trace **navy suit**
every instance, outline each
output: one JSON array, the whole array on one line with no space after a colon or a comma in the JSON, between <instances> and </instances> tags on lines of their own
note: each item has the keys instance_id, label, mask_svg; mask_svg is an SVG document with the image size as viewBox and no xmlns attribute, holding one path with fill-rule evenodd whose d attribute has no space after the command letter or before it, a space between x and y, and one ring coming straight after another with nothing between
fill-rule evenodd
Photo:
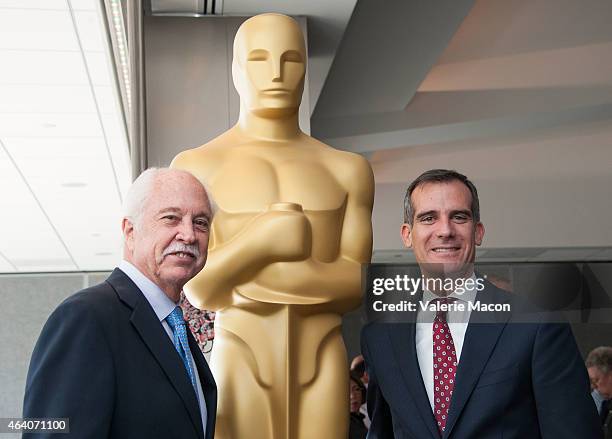
<instances>
[{"instance_id":1,"label":"navy suit","mask_svg":"<svg viewBox=\"0 0 612 439\"><path fill-rule=\"evenodd\" d=\"M180 357L149 303L133 282L120 269L115 269L105 282L77 293L66 300L52 313L44 327L32 355L26 386L23 417L69 417L70 434L61 437L87 438L166 439L177 438L212 439L214 435L217 393L214 379L193 337L189 334L189 344L199 375L207 407L207 425L204 433L195 392ZM24 438L57 437L49 434L24 434Z\"/></svg>"},{"instance_id":2,"label":"navy suit","mask_svg":"<svg viewBox=\"0 0 612 439\"><path fill-rule=\"evenodd\" d=\"M547 322L547 313L538 314L538 320L519 324L516 310L525 310L527 305L515 295L503 291L488 283L485 290L477 294L476 300L482 303L510 303L512 312L482 312L472 310L457 371L450 409L443 438L456 439L602 439L601 426L589 391L589 380L570 328L568 324ZM415 323L369 323L362 332L362 348L369 374L368 409L372 421L368 439L404 438L419 439L432 439L440 437L419 368L415 343Z\"/></svg>"}]
</instances>

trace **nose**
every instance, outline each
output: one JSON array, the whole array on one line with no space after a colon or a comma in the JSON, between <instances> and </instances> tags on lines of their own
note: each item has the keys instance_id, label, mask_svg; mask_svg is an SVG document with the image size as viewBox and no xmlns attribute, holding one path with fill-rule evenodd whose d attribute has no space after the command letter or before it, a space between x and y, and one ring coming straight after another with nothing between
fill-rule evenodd
<instances>
[{"instance_id":1,"label":"nose","mask_svg":"<svg viewBox=\"0 0 612 439\"><path fill-rule=\"evenodd\" d=\"M282 82L282 61L280 57L273 57L271 58L272 64L272 82Z\"/></svg>"},{"instance_id":2,"label":"nose","mask_svg":"<svg viewBox=\"0 0 612 439\"><path fill-rule=\"evenodd\" d=\"M189 244L194 242L196 236L194 227L192 222L190 218L186 217L180 223L176 237L176 239L185 243Z\"/></svg>"},{"instance_id":3,"label":"nose","mask_svg":"<svg viewBox=\"0 0 612 439\"><path fill-rule=\"evenodd\" d=\"M447 218L443 218L438 221L437 225L436 234L439 238L452 238L454 235L454 227L453 222Z\"/></svg>"}]
</instances>

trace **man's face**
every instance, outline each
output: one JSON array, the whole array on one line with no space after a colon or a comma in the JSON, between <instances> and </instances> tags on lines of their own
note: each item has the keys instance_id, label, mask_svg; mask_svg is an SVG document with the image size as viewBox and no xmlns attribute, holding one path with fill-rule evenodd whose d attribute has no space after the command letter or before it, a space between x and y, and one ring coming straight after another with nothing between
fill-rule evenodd
<instances>
[{"instance_id":1,"label":"man's face","mask_svg":"<svg viewBox=\"0 0 612 439\"><path fill-rule=\"evenodd\" d=\"M206 261L211 217L209 202L204 189L191 175L178 173L163 176L156 181L137 224L125 218L123 225L128 257L127 259L143 272L146 276L156 284L174 301L178 301L182 287L202 269Z\"/></svg>"},{"instance_id":2,"label":"man's face","mask_svg":"<svg viewBox=\"0 0 612 439\"><path fill-rule=\"evenodd\" d=\"M612 371L606 374L601 371L598 367L592 366L587 369L591 383L591 388L598 390L601 395L606 399L612 399Z\"/></svg>"},{"instance_id":3,"label":"man's face","mask_svg":"<svg viewBox=\"0 0 612 439\"><path fill-rule=\"evenodd\" d=\"M303 39L300 29L287 19L276 16L263 16L252 22L246 24L237 38L236 51L234 55L233 74L236 87L247 110L263 117L272 117L293 114L299 109L304 83L306 57Z\"/></svg>"},{"instance_id":4,"label":"man's face","mask_svg":"<svg viewBox=\"0 0 612 439\"><path fill-rule=\"evenodd\" d=\"M471 211L471 194L468 188L461 182L457 180L439 183L435 182L422 184L413 191L411 199L414 210L413 225L403 224L401 232L405 246L413 249L417 261L424 272L431 270L443 269L445 274L453 274L470 275L468 266L475 260L475 247L481 244L485 229L481 223L475 223ZM436 264L431 266L427 264Z\"/></svg>"}]
</instances>

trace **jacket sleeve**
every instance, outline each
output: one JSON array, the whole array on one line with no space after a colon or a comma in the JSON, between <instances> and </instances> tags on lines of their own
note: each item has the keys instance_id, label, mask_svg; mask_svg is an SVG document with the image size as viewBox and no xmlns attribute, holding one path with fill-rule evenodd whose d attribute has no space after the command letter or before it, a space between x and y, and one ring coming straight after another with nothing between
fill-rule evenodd
<instances>
[{"instance_id":1,"label":"jacket sleeve","mask_svg":"<svg viewBox=\"0 0 612 439\"><path fill-rule=\"evenodd\" d=\"M23 416L34 418L68 418L70 433L61 437L70 438L89 439L108 438L114 403L114 371L112 355L107 339L91 305L79 293L67 300L54 311L44 326L33 352L27 377L24 401ZM32 433L23 433L23 439L57 438L56 434L50 432Z\"/></svg>"},{"instance_id":2,"label":"jacket sleeve","mask_svg":"<svg viewBox=\"0 0 612 439\"><path fill-rule=\"evenodd\" d=\"M361 336L361 349L364 356L367 371L369 378L367 390L367 407L368 413L371 423L367 437L369 439L386 439L394 437L391 413L388 405L379 387L374 366L374 360L371 356L368 348L367 337L364 330Z\"/></svg>"},{"instance_id":3,"label":"jacket sleeve","mask_svg":"<svg viewBox=\"0 0 612 439\"><path fill-rule=\"evenodd\" d=\"M569 324L563 323L541 323L536 336L532 360L532 379L542 439L573 439L578 438L603 439L603 433L594 402L591 397L588 376Z\"/></svg>"}]
</instances>

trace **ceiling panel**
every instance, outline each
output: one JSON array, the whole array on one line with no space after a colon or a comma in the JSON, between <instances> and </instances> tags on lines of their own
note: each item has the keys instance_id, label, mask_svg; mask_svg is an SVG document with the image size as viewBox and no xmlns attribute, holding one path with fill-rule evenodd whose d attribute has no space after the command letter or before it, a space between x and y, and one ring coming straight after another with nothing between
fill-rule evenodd
<instances>
[{"instance_id":1,"label":"ceiling panel","mask_svg":"<svg viewBox=\"0 0 612 439\"><path fill-rule=\"evenodd\" d=\"M20 0L0 0L0 8L27 9L39 9L60 10L64 10L68 9L66 0L26 0L28 1Z\"/></svg>"},{"instance_id":2,"label":"ceiling panel","mask_svg":"<svg viewBox=\"0 0 612 439\"><path fill-rule=\"evenodd\" d=\"M73 28L69 11L43 10L33 10L27 11L27 19L23 19L24 11L17 9L4 9L0 14L0 49L41 50L78 50L77 42Z\"/></svg>"},{"instance_id":3,"label":"ceiling panel","mask_svg":"<svg viewBox=\"0 0 612 439\"><path fill-rule=\"evenodd\" d=\"M70 4L73 10L81 10L96 11L98 6L95 4L99 2L99 0L67 0Z\"/></svg>"},{"instance_id":4,"label":"ceiling panel","mask_svg":"<svg viewBox=\"0 0 612 439\"><path fill-rule=\"evenodd\" d=\"M98 52L85 52L85 58L91 79L91 83L96 86L101 85L111 85L111 77L106 54Z\"/></svg>"},{"instance_id":5,"label":"ceiling panel","mask_svg":"<svg viewBox=\"0 0 612 439\"><path fill-rule=\"evenodd\" d=\"M78 268L70 262L70 258L50 223L40 208L28 187L6 152L5 148L0 146L0 187L11 188L3 192L3 215L0 221L0 252L10 261L20 269L27 271L37 270L44 266L53 266L53 269L72 270ZM28 259L34 260L31 264L26 263Z\"/></svg>"},{"instance_id":6,"label":"ceiling panel","mask_svg":"<svg viewBox=\"0 0 612 439\"><path fill-rule=\"evenodd\" d=\"M84 51L95 51L102 52L104 48L102 37L101 26L98 15L93 11L75 11L74 15L80 42Z\"/></svg>"},{"instance_id":7,"label":"ceiling panel","mask_svg":"<svg viewBox=\"0 0 612 439\"><path fill-rule=\"evenodd\" d=\"M57 86L33 85L0 85L0 113L72 113L76 112L83 113L94 113L96 110L92 98L92 92L90 87L86 85L69 86L71 85ZM112 97L110 89L107 93Z\"/></svg>"},{"instance_id":8,"label":"ceiling panel","mask_svg":"<svg viewBox=\"0 0 612 439\"><path fill-rule=\"evenodd\" d=\"M16 267L7 260L4 256L0 254L0 273L4 273L13 272L16 270Z\"/></svg>"},{"instance_id":9,"label":"ceiling panel","mask_svg":"<svg viewBox=\"0 0 612 439\"><path fill-rule=\"evenodd\" d=\"M128 187L131 177L127 138L111 67L111 57L97 0L69 0L36 2L10 2L0 0L0 55L3 67L0 74L0 186L12 189L3 206L3 215L0 219L0 272L34 271L108 270L115 266L121 255L121 198L119 188ZM114 170L111 163L111 155L118 170ZM26 3L27 8L18 9Z\"/></svg>"},{"instance_id":10,"label":"ceiling panel","mask_svg":"<svg viewBox=\"0 0 612 439\"><path fill-rule=\"evenodd\" d=\"M0 136L10 137L100 137L101 134L99 118L94 114L45 114L34 113L30 114L3 114L0 118Z\"/></svg>"},{"instance_id":11,"label":"ceiling panel","mask_svg":"<svg viewBox=\"0 0 612 439\"><path fill-rule=\"evenodd\" d=\"M0 68L0 84L8 85L28 84L51 85L87 85L88 81L84 67L81 53L77 52L33 51L1 51L3 66L11 66L11 68Z\"/></svg>"},{"instance_id":12,"label":"ceiling panel","mask_svg":"<svg viewBox=\"0 0 612 439\"><path fill-rule=\"evenodd\" d=\"M114 114L116 106L114 91L113 87L109 85L97 85L93 87L97 102L99 110L101 114Z\"/></svg>"},{"instance_id":13,"label":"ceiling panel","mask_svg":"<svg viewBox=\"0 0 612 439\"><path fill-rule=\"evenodd\" d=\"M87 160L99 160L105 156L105 144L102 137L94 138L44 138L9 138L4 140L4 144L9 150L14 152L21 160L37 160L62 159L66 157L78 157Z\"/></svg>"},{"instance_id":14,"label":"ceiling panel","mask_svg":"<svg viewBox=\"0 0 612 439\"><path fill-rule=\"evenodd\" d=\"M131 181L130 177L131 173L130 165L130 159L128 151L128 142L123 125L123 120L115 113L105 113L101 115L106 137L109 141L109 154L111 158L122 197L126 194Z\"/></svg>"}]
</instances>

